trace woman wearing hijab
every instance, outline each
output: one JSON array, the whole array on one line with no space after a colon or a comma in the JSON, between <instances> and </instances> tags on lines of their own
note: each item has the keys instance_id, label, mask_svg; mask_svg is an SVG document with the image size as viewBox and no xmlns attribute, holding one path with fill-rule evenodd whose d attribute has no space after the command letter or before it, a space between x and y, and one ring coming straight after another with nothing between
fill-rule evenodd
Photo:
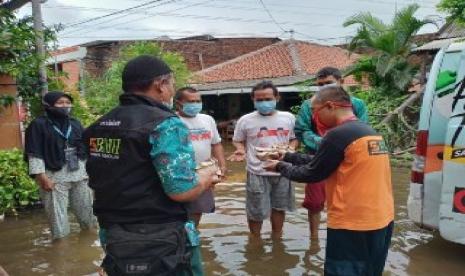
<instances>
[{"instance_id":1,"label":"woman wearing hijab","mask_svg":"<svg viewBox=\"0 0 465 276\"><path fill-rule=\"evenodd\" d=\"M83 128L80 122L70 116L73 100L71 96L62 92L49 92L43 98L45 114L33 120L26 131L25 140L25 158L29 165L29 174L35 179L39 186L40 195L50 224L53 239L63 238L69 234L70 230L67 212L68 202L82 229L87 229L95 225L96 221L92 213L92 194L87 185L88 177L85 170L85 162L86 154L81 140Z\"/></svg>"}]
</instances>

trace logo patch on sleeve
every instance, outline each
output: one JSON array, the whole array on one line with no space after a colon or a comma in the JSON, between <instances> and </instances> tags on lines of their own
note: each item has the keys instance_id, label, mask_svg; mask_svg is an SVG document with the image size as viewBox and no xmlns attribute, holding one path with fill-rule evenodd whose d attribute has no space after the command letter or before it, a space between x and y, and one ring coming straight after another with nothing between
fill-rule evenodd
<instances>
[{"instance_id":1,"label":"logo patch on sleeve","mask_svg":"<svg viewBox=\"0 0 465 276\"><path fill-rule=\"evenodd\" d=\"M388 154L388 150L384 140L368 140L367 143L368 149L368 153L371 155L377 155L384 154Z\"/></svg>"}]
</instances>

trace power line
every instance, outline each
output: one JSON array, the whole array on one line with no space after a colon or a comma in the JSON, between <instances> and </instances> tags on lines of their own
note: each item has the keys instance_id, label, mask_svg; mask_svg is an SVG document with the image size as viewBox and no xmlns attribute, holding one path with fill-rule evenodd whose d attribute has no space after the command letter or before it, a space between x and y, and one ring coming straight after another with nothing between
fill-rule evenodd
<instances>
[{"instance_id":1,"label":"power line","mask_svg":"<svg viewBox=\"0 0 465 276\"><path fill-rule=\"evenodd\" d=\"M315 24L307 22L278 22L273 16L271 12L262 0L259 0L264 9L248 7L235 7L230 5L216 6L218 8L229 9L233 8L237 9L248 10L254 9L257 10L261 10L265 9L271 20L267 20L247 19L234 17L220 16L213 16L194 14L185 14L171 13L174 11L188 8L194 6L206 6L215 7L215 5L210 4L206 4L208 1L197 3L165 12L157 13L148 13L147 10L154 7L148 7L154 3L162 2L159 0L157 1L151 1L128 9L120 10L102 8L80 7L81 8L89 10L106 11L112 11L112 13L94 18L88 19L93 21L112 15L123 14L117 17L113 17L108 20L91 25L92 29L82 33L81 30L89 26L85 25L85 21L79 22L74 24L81 24L86 26L77 26L77 28L69 31L62 35L68 35L67 38L71 38L69 35L77 32L81 32L81 34L112 28L135 21L139 21L156 16L161 16L187 18L197 19L201 20L224 21L249 23L268 24L272 23L285 33L291 32L283 28L282 24L288 24L294 26L329 27L327 28L335 27L340 28L340 25L319 24ZM128 16L128 14L145 14L148 16L137 18L118 23L104 26L100 28L94 28L97 26L112 22L114 22L119 19ZM346 37L324 38L316 38L301 32L295 32L312 40L328 41L334 39L344 38ZM309 7L300 5L296 6L286 5L270 4L270 6ZM72 8L78 6L70 6L60 5L59 7L65 8L66 7ZM142 7L146 10L140 10L143 8L134 8L142 5L149 5ZM127 30L138 31L138 29L132 29L126 28ZM157 5L157 7L163 4L169 4L165 1L164 3ZM283 12L296 13L291 11L281 11ZM175 0L171 0L169 3L177 1ZM224 0L215 0L218 1L226 1ZM380 1L382 2L388 4L385 1Z\"/></svg>"},{"instance_id":2,"label":"power line","mask_svg":"<svg viewBox=\"0 0 465 276\"><path fill-rule=\"evenodd\" d=\"M116 28L117 30L138 31L142 31L146 32L149 31L165 33L170 33L183 34L185 38L185 34L192 36L197 31L193 30L182 30L184 31L173 29L157 29L155 28L143 29L124 27L122 28ZM223 32L219 33L215 32L210 32L209 35L228 36L251 36L255 37L263 36L263 34L271 34L275 35L280 33L275 31L273 32L261 32L261 34L258 34L250 32L249 33L245 32L241 33L235 32ZM111 35L107 36L93 35L95 36L90 35L86 36L78 35L66 35L60 37L63 38L103 38L128 37L128 35ZM148 35L144 35L130 35L130 37L150 36ZM150 35L152 38L159 34Z\"/></svg>"},{"instance_id":3,"label":"power line","mask_svg":"<svg viewBox=\"0 0 465 276\"><path fill-rule=\"evenodd\" d=\"M390 2L378 0L356 0L354 1L362 2L366 2L378 4L383 4L395 6L396 2ZM431 8L435 9L437 7L432 6L422 5L419 7L424 8ZM403 6L404 7L408 5Z\"/></svg>"},{"instance_id":4,"label":"power line","mask_svg":"<svg viewBox=\"0 0 465 276\"><path fill-rule=\"evenodd\" d=\"M107 36L66 36L61 38L81 38L104 39L121 39L125 38L142 39L157 40L155 39L160 38L160 36L150 35L111 35ZM217 37L225 36L226 37L231 37L235 36L238 37L251 36L256 37L260 37L260 34L252 33L210 33L208 34ZM187 32L174 32L180 35L174 35L166 36L170 39L177 37L182 38L186 38L186 36ZM279 34L279 32L267 32L270 33L275 34ZM191 31L190 34L194 34ZM198 50L197 52L194 53L198 53ZM265 37L267 36L262 36Z\"/></svg>"},{"instance_id":5,"label":"power line","mask_svg":"<svg viewBox=\"0 0 465 276\"><path fill-rule=\"evenodd\" d=\"M265 11L276 26L284 32L288 32L288 30L287 30L281 26L282 25L278 23L273 16L264 3L263 0L259 0L260 3Z\"/></svg>"},{"instance_id":6,"label":"power line","mask_svg":"<svg viewBox=\"0 0 465 276\"><path fill-rule=\"evenodd\" d=\"M341 27L338 25L331 25L321 24L317 25L311 24L311 25L306 22L304 23L297 23L294 25L299 26L309 26L309 25L313 27L321 26L330 27ZM277 24L280 29L284 31L284 29L277 20L275 20L271 13L271 12L267 7L267 14L268 12L271 17L274 24L279 23ZM221 6L218 8L229 8L234 7L232 8L247 10L247 8L236 7L230 6ZM103 24L107 22L111 22L115 20L126 16L122 16L117 18L113 18L105 22L101 22L96 25L100 25ZM98 10L111 10L109 9L96 8L84 7L79 7L81 8L88 9L93 10L91 9ZM204 6L208 6L215 7L210 4L201 3L200 5ZM116 14L122 12L122 10L114 10L115 12L111 14ZM207 17L199 18L201 17L192 17L191 15L191 18L198 19L207 19ZM269 23L267 22L254 22L248 21L245 23ZM162 16L170 16L170 14L165 14L167 15L159 14ZM229 21L223 17L224 18L219 18L222 20ZM243 20L239 20L239 22L246 22ZM133 11L133 13L137 13L139 11ZM236 17L232 20L237 21ZM74 6L69 6L70 8L72 7L78 7ZM62 7L67 7L65 6L59 6ZM260 2L264 4L262 1ZM176 15L172 15L175 16L176 18ZM91 26L94 27L95 25ZM146 12L143 13L146 14ZM287 29L286 32L288 32Z\"/></svg>"},{"instance_id":7,"label":"power line","mask_svg":"<svg viewBox=\"0 0 465 276\"><path fill-rule=\"evenodd\" d=\"M323 41L327 41L343 39L347 39L353 37L349 35L337 37L319 38L311 36L307 34L297 31L294 32L297 34L299 34L305 37L306 37L311 40Z\"/></svg>"},{"instance_id":8,"label":"power line","mask_svg":"<svg viewBox=\"0 0 465 276\"><path fill-rule=\"evenodd\" d=\"M124 15L117 17L109 20L92 25L93 30L90 30L83 33L88 33L98 29L94 28L97 26L107 23L112 22L121 18L123 18L127 16L128 15ZM195 6L201 5L202 3L210 1L211 0L206 0L206 1L194 4L192 4L182 7L174 9L167 11L168 12L176 11L184 9ZM117 24L113 24L99 29L106 29L125 24L132 22L134 20L130 19L132 20L125 21ZM69 34L83 29L87 27L86 26L82 27L81 27L77 30L72 30L64 34ZM138 19L141 20L152 17L154 15L151 15ZM161 6L159 5L153 7L149 7L149 9L156 7L157 7ZM173 2L177 0L173 0L169 2ZM147 12L143 12L143 14L147 14Z\"/></svg>"},{"instance_id":9,"label":"power line","mask_svg":"<svg viewBox=\"0 0 465 276\"><path fill-rule=\"evenodd\" d=\"M222 20L237 22L237 21L250 23L253 22L260 23L264 23L268 24L273 22L271 21L259 21L250 19L248 20L242 20L239 18L215 17L212 18L207 16L190 15L182 14L176 14L170 13L166 15L157 14L163 16L176 16L184 18L187 17L193 17L197 19L202 19L217 20L221 19ZM116 26L122 25L134 21L129 19L129 21L118 23L120 24L113 24L110 26L104 26L101 28L90 30L85 33L88 33L111 28L112 30L117 29ZM313 37L301 32L296 32L306 37L311 40L318 41L328 41L336 39L344 38L346 37L326 38L319 38ZM148 29L133 28L123 27L124 28L117 28L123 30L136 31L147 31ZM65 35L60 38L79 38L79 36L74 36ZM97 36L83 36L80 33L80 37L84 38L100 38ZM325 24L320 24L312 26L320 26L329 27ZM179 33L183 33L176 30L167 30L169 31ZM285 33L289 33L290 31L285 30L280 36ZM119 36L113 36L116 37L128 37L124 35ZM309 23L302 23L302 25L309 25ZM188 34L193 32L187 32ZM341 27L337 25L336 27ZM148 16L151 17L151 15Z\"/></svg>"},{"instance_id":10,"label":"power line","mask_svg":"<svg viewBox=\"0 0 465 276\"><path fill-rule=\"evenodd\" d=\"M112 36L70 36L62 37L66 39L69 38L73 39L78 38L87 38L91 39L104 40L108 39L108 42L119 40L128 41L134 41L141 40L146 41L163 42L163 36L149 35L145 36L133 36L116 35ZM263 34L243 33L210 33L210 35L214 35L216 37L234 37L234 36L242 38L246 35L250 35L254 37L270 38L267 36L263 36ZM181 34L177 35L170 35L166 41L171 41L174 39L182 39L186 38L186 34ZM191 51L183 50L182 53L198 54L198 51ZM77 44L75 43L71 44L61 44L60 47L65 47L74 46ZM272 37L278 37L283 33L275 32L266 32L271 34L275 34L277 35ZM189 33L192 35L195 33L191 32Z\"/></svg>"},{"instance_id":11,"label":"power line","mask_svg":"<svg viewBox=\"0 0 465 276\"><path fill-rule=\"evenodd\" d=\"M282 1L279 1L284 4L276 3L269 3L268 2L267 7L275 6L284 7L292 7L301 9L302 8L311 8L334 10L338 10L332 7L328 8L316 6L313 6L294 4ZM383 4L390 5L394 5L394 2L385 1L381 0L345 0L346 3L350 1L353 2L366 2ZM221 2L233 3L237 3L239 2L249 4L253 2L254 1L240 0L233 0L235 1L227 0L215 0ZM437 7L433 6L430 6L423 4L424 3L435 5L436 4L435 2L427 1L422 1L422 7L427 8L431 8L435 9ZM412 0L406 0L412 3L416 3L420 1ZM134 1L137 2L141 2L139 1ZM303 1L298 1L301 2L305 2ZM339 10L343 10L344 9L339 9Z\"/></svg>"},{"instance_id":12,"label":"power line","mask_svg":"<svg viewBox=\"0 0 465 276\"><path fill-rule=\"evenodd\" d=\"M107 12L111 12L120 11L117 9L101 8L95 7L91 7L59 5L53 6L47 5L46 8L74 9L79 9L87 11ZM246 11L260 11L264 8L248 7L243 7L232 5L217 5L209 3L203 3L199 6L208 7L222 9L232 9ZM312 12L292 11L280 9L279 12L282 13L296 14L309 15L334 16L350 16L354 13L343 13L345 14L337 13L318 13ZM298 7L303 7L310 8L314 10L323 10L328 9L334 11L348 11L343 9L329 8L310 6L295 6ZM372 14L385 15L391 15L391 13L381 13L371 12ZM283 5L289 7L294 7L291 5ZM273 11L268 8L269 13ZM138 11L134 11L133 13L138 13ZM274 6L278 6L276 3ZM221 0L215 0L218 1L223 1ZM208 2L213 2L212 0Z\"/></svg>"},{"instance_id":13,"label":"power line","mask_svg":"<svg viewBox=\"0 0 465 276\"><path fill-rule=\"evenodd\" d=\"M90 36L92 35L85 36L79 35L63 36L60 38L124 38L131 38L148 37L153 39L160 34L148 35L144 35L118 35L102 36L98 35ZM153 31L165 33L171 33L168 37L172 38L172 33L179 34L182 35L179 37L186 37L185 34L192 35L197 31L193 30L180 31L173 29L142 29L142 30L134 28L118 28L119 30L138 31ZM289 32L261 32L260 34L252 33L239 33L233 32L229 33L227 32L225 33L211 32L207 34L217 37L215 36L245 36L260 37L266 34L277 35L279 37ZM352 36L346 35L347 36L333 37L321 38L315 37L295 30L295 34L299 34L311 40L322 41L330 41L334 40L350 38Z\"/></svg>"},{"instance_id":14,"label":"power line","mask_svg":"<svg viewBox=\"0 0 465 276\"><path fill-rule=\"evenodd\" d=\"M158 32L167 32L180 33L191 34L197 32L197 30L189 30L169 29L149 28L140 28L132 27L134 28L128 27L113 27L112 30L118 30L136 32L151 32L149 31ZM271 33L275 34L276 33L280 33L275 31L271 32L270 32L265 31L260 33ZM250 34L257 35L254 33L244 33L246 32L240 34ZM69 37L69 35L64 35L60 37ZM232 33L235 34L239 34L237 33Z\"/></svg>"},{"instance_id":15,"label":"power line","mask_svg":"<svg viewBox=\"0 0 465 276\"><path fill-rule=\"evenodd\" d=\"M71 9L80 9L86 11L109 12L119 11L118 9L114 9L94 7L75 6L59 5L53 6L47 5L46 8ZM264 8L248 7L244 7L232 5L217 5L209 3L203 3L199 6L221 9L231 9L245 11L260 11ZM349 17L355 13L324 13L316 12L294 11L280 9L279 12L282 13L286 13L296 15L300 14L303 15L310 15L333 16L345 16ZM310 8L314 10L322 10L343 11L347 11L346 9L328 8L312 6L295 6L298 7L303 7ZM387 13L371 12L372 14L377 15L391 15L391 13ZM278 5L280 6L293 7L292 5ZM139 11L134 11L133 14L140 13ZM268 8L269 13L273 11ZM274 6L278 6L276 3ZM211 0L207 2L212 2ZM220 1L222 0L215 0Z\"/></svg>"},{"instance_id":16,"label":"power line","mask_svg":"<svg viewBox=\"0 0 465 276\"><path fill-rule=\"evenodd\" d=\"M61 9L72 9L74 10L79 9L85 11L108 12L119 11L116 9L102 8L98 8L78 6L73 6L60 5L56 6L45 6L45 8L49 8L54 9L54 8ZM200 6L212 8L223 9L229 9L245 11L262 11L264 8L243 7L228 5L218 5L202 3ZM341 14L317 13L311 12L313 13L297 11L280 10L280 13L286 13L296 15L296 14L307 15L335 16L349 16L353 14ZM131 14L142 13L137 11L136 11ZM339 9L334 9L337 10ZM388 14L383 14L386 15Z\"/></svg>"},{"instance_id":17,"label":"power line","mask_svg":"<svg viewBox=\"0 0 465 276\"><path fill-rule=\"evenodd\" d=\"M164 0L154 0L152 1L146 2L142 4L138 5L125 9L117 11L104 15L92 18L76 23L65 26L66 27L72 27L95 21L100 19L123 13L136 9L140 8L145 7L154 3L160 2Z\"/></svg>"},{"instance_id":18,"label":"power line","mask_svg":"<svg viewBox=\"0 0 465 276\"><path fill-rule=\"evenodd\" d=\"M89 27L92 27L92 29L97 30L99 30L94 27L98 26L115 21L121 18L125 18L129 15L128 14L124 14L119 16L105 21L99 22L90 26L85 25L85 26L78 27L78 29L73 29L66 32L63 34L68 34L78 32L85 29ZM178 1L176 0L172 0L168 2L166 2L155 6L149 7L145 7L149 9L158 7L164 5L174 2ZM173 11L180 10L194 5L190 5L172 10ZM137 11L133 11L129 14L133 14L137 13ZM131 22L132 20L130 21L125 21L124 24L127 23ZM84 33L88 33L92 31L92 30L84 32ZM146 14L146 13L147 12L143 13ZM116 24L119 25L121 24ZM114 26L116 25L111 25Z\"/></svg>"},{"instance_id":19,"label":"power line","mask_svg":"<svg viewBox=\"0 0 465 276\"><path fill-rule=\"evenodd\" d=\"M85 32L86 33L93 32L101 30L109 29L113 29L114 27L126 24L132 22L136 20L140 22L145 19L153 17L153 16L170 17L188 18L200 20L219 21L248 23L265 24L269 24L274 22L268 20L246 19L235 17L228 17L218 16L214 17L210 16L202 15L182 14L169 12L159 13L155 14L145 13L149 16L143 18L133 19L115 24L107 25L108 26L103 26L99 28L92 27L92 29ZM336 27L338 28L342 26L338 25L315 24L303 22L299 24L303 26L322 27ZM72 30L65 35L72 33L74 32ZM294 23L296 24L291 25L298 25L298 23Z\"/></svg>"},{"instance_id":20,"label":"power line","mask_svg":"<svg viewBox=\"0 0 465 276\"><path fill-rule=\"evenodd\" d=\"M185 17L186 16L195 19L217 20L230 21L242 22L247 23L262 23L266 24L271 23L277 24L280 29L284 31L289 32L289 31L284 29L281 25L282 23L277 22L272 15L269 9L267 9L272 18L272 22L268 22L253 20L245 20L242 18L213 17L206 16L192 15L184 15L174 14L164 13L166 14L160 13L156 15L161 16ZM300 23L298 22L293 24L296 26L305 26L320 27L318 26L325 27L340 27L340 25L316 24L309 24L308 22L304 22ZM113 18L107 21L99 23L91 27L94 28L98 25L101 25L108 22L112 22L118 19L126 16L126 15L115 18ZM202 6L209 6L204 2L200 3L197 3L189 6L199 5ZM221 6L218 8L230 8L233 6ZM155 16L153 13L148 16L141 19L143 19ZM234 8L246 10L248 8L234 7ZM80 7L82 8L91 9L93 8L87 7ZM125 24L131 21L127 21L122 23ZM98 10L103 10L100 8L94 8ZM133 11L133 13L138 13L138 11ZM143 14L147 14L147 12L142 12ZM290 24L290 22L286 22L286 24ZM115 13L120 11L118 9ZM74 6L68 6L71 7L76 7ZM184 9L185 8L179 8Z\"/></svg>"},{"instance_id":21,"label":"power line","mask_svg":"<svg viewBox=\"0 0 465 276\"><path fill-rule=\"evenodd\" d=\"M143 12L149 16L140 18L132 19L114 24L103 26L100 28L96 28L96 25L93 25L91 30L87 30L85 33L108 29L112 29L117 26L129 23L136 21L140 22L143 20L156 16L187 18L202 20L234 22L265 24L273 23L273 21L268 20L248 19L233 17L218 16L198 15L173 13L172 11L163 12L155 13ZM342 25L317 24L306 22L298 22L294 23L290 22L284 22L283 24L287 24L296 26L319 27L336 28L340 28ZM72 30L65 35L75 32L76 30ZM176 10L184 9L188 7L177 8ZM112 22L118 18L110 20ZM101 22L102 24L107 22ZM201 3L196 4L200 5Z\"/></svg>"}]
</instances>

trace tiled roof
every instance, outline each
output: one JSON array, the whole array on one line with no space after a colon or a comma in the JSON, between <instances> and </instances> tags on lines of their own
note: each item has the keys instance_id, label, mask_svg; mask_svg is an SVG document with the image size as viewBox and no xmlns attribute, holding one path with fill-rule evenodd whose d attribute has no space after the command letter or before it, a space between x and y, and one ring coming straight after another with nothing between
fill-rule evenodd
<instances>
[{"instance_id":1,"label":"tiled roof","mask_svg":"<svg viewBox=\"0 0 465 276\"><path fill-rule=\"evenodd\" d=\"M348 51L341 48L293 40L285 40L231 60L197 72L196 75L196 80L201 83L212 83L250 80L269 79L294 76L314 75L319 69L325 66L332 66L343 69L350 65L357 59L358 55L355 54L349 55Z\"/></svg>"},{"instance_id":2,"label":"tiled roof","mask_svg":"<svg viewBox=\"0 0 465 276\"><path fill-rule=\"evenodd\" d=\"M461 37L465 37L465 27L456 22L447 23L444 27L439 30L439 39L444 39Z\"/></svg>"},{"instance_id":3,"label":"tiled roof","mask_svg":"<svg viewBox=\"0 0 465 276\"><path fill-rule=\"evenodd\" d=\"M337 67L335 68L343 69L354 63L359 56L355 54L349 56L349 52L341 48L335 47L331 47L314 44L304 43L299 43L298 46L301 60L303 64L305 71L309 74L314 74L323 67L328 66Z\"/></svg>"}]
</instances>

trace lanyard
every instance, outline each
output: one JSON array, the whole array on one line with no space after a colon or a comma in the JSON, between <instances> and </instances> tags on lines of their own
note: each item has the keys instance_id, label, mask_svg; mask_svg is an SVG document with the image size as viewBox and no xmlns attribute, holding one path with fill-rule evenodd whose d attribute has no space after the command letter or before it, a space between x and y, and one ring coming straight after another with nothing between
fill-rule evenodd
<instances>
[{"instance_id":1,"label":"lanyard","mask_svg":"<svg viewBox=\"0 0 465 276\"><path fill-rule=\"evenodd\" d=\"M69 138L71 133L72 128L71 125L69 125L67 131L66 130L66 135L57 127L54 125L53 126L54 130L67 141L68 141Z\"/></svg>"}]
</instances>

